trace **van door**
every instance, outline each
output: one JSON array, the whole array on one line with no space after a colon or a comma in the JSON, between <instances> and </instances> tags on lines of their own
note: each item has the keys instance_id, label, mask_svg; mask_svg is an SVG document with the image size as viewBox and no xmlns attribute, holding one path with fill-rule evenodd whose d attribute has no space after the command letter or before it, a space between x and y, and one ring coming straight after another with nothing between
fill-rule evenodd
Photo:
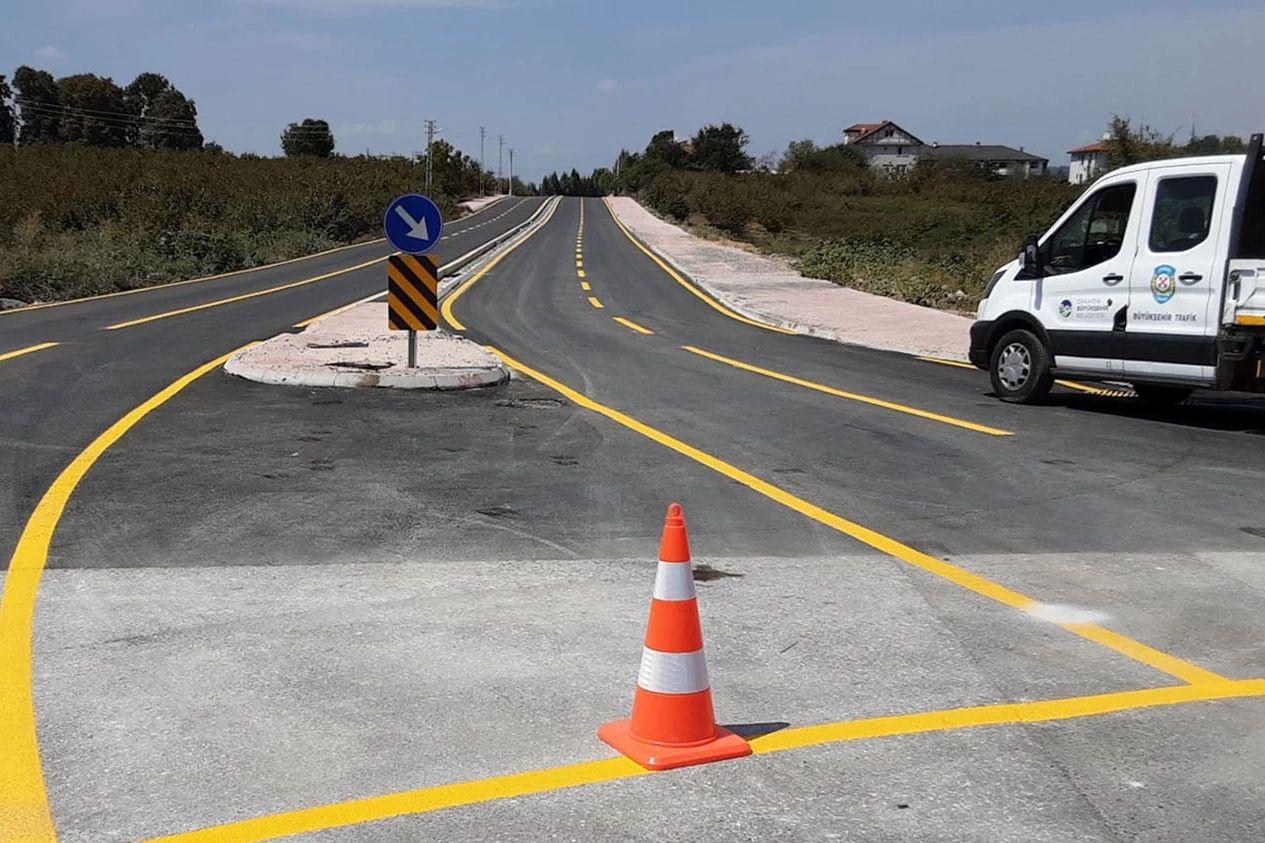
<instances>
[{"instance_id":1,"label":"van door","mask_svg":"<svg viewBox=\"0 0 1265 843\"><path fill-rule=\"evenodd\" d=\"M1208 383L1215 378L1216 347L1215 338L1219 328L1221 279L1218 272L1221 237L1223 211L1236 185L1230 185L1231 165L1227 163L1182 165L1153 171L1147 190L1147 229L1140 241L1129 284L1129 306L1125 336L1125 377L1152 378L1190 384Z\"/></svg>"},{"instance_id":2,"label":"van door","mask_svg":"<svg viewBox=\"0 0 1265 843\"><path fill-rule=\"evenodd\" d=\"M1037 282L1034 309L1049 335L1054 368L1060 371L1120 375L1124 341L1119 318L1128 303L1128 279L1140 226L1138 219L1147 174L1137 173L1102 182L1040 246L1045 275Z\"/></svg>"}]
</instances>

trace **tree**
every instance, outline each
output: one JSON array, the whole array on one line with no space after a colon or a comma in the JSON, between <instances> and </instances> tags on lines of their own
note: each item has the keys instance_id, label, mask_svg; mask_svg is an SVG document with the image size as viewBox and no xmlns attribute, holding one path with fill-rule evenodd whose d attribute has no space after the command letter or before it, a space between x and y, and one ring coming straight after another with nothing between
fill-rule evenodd
<instances>
[{"instance_id":1,"label":"tree","mask_svg":"<svg viewBox=\"0 0 1265 843\"><path fill-rule=\"evenodd\" d=\"M806 156L799 162L797 169L803 172L855 172L863 170L869 165L864 151L856 145L842 143L815 150Z\"/></svg>"},{"instance_id":2,"label":"tree","mask_svg":"<svg viewBox=\"0 0 1265 843\"><path fill-rule=\"evenodd\" d=\"M21 144L58 143L61 118L61 98L57 83L50 73L23 65L16 70L13 79L13 86L16 90L16 101L20 116L18 139Z\"/></svg>"},{"instance_id":3,"label":"tree","mask_svg":"<svg viewBox=\"0 0 1265 843\"><path fill-rule=\"evenodd\" d=\"M182 151L202 149L203 136L197 125L196 104L175 88L169 88L154 99L145 110L144 121L140 128L137 140L140 146L155 149L164 149Z\"/></svg>"},{"instance_id":4,"label":"tree","mask_svg":"<svg viewBox=\"0 0 1265 843\"><path fill-rule=\"evenodd\" d=\"M11 103L12 91L4 75L0 73L0 144L12 145L16 138L16 124Z\"/></svg>"},{"instance_id":5,"label":"tree","mask_svg":"<svg viewBox=\"0 0 1265 843\"><path fill-rule=\"evenodd\" d=\"M663 130L653 136L645 151L645 158L650 159L657 159L671 168L676 169L686 167L691 154L677 141L673 130Z\"/></svg>"},{"instance_id":6,"label":"tree","mask_svg":"<svg viewBox=\"0 0 1265 843\"><path fill-rule=\"evenodd\" d=\"M1108 138L1106 142L1108 167L1115 168L1140 162L1170 158L1180 154L1174 145L1172 136L1165 136L1145 125L1134 131L1129 119L1115 115L1111 121Z\"/></svg>"},{"instance_id":7,"label":"tree","mask_svg":"<svg viewBox=\"0 0 1265 843\"><path fill-rule=\"evenodd\" d=\"M128 145L128 128L130 124L124 104L123 91L111 78L84 73L65 77L57 81L63 111L60 126L60 137L64 142L103 147L122 147Z\"/></svg>"},{"instance_id":8,"label":"tree","mask_svg":"<svg viewBox=\"0 0 1265 843\"><path fill-rule=\"evenodd\" d=\"M779 170L784 173L794 172L800 168L805 160L819 150L816 144L811 138L799 141L793 141L789 143L786 151L782 157L779 166Z\"/></svg>"},{"instance_id":9,"label":"tree","mask_svg":"<svg viewBox=\"0 0 1265 843\"><path fill-rule=\"evenodd\" d=\"M284 154L288 157L305 155L323 157L330 157L335 147L335 140L327 121L319 119L305 118L301 124L290 123L281 136L281 144Z\"/></svg>"},{"instance_id":10,"label":"tree","mask_svg":"<svg viewBox=\"0 0 1265 843\"><path fill-rule=\"evenodd\" d=\"M1241 138L1231 135L1220 137L1214 134L1200 137L1195 136L1192 131L1191 139L1183 150L1184 154L1193 155L1209 155L1243 153L1247 146Z\"/></svg>"},{"instance_id":11,"label":"tree","mask_svg":"<svg viewBox=\"0 0 1265 843\"><path fill-rule=\"evenodd\" d=\"M124 90L124 103L127 111L136 119L129 131L129 144L134 145L139 143L140 127L153 102L161 95L172 88L165 76L155 73L146 72L138 75Z\"/></svg>"},{"instance_id":12,"label":"tree","mask_svg":"<svg viewBox=\"0 0 1265 843\"><path fill-rule=\"evenodd\" d=\"M217 142L211 141L204 144L202 148L205 152L217 155L227 154L225 148Z\"/></svg>"},{"instance_id":13,"label":"tree","mask_svg":"<svg viewBox=\"0 0 1265 843\"><path fill-rule=\"evenodd\" d=\"M732 173L750 169L752 165L751 159L745 152L749 139L745 131L726 122L719 126L709 125L699 130L692 140L693 151L691 157L692 167L697 170Z\"/></svg>"}]
</instances>

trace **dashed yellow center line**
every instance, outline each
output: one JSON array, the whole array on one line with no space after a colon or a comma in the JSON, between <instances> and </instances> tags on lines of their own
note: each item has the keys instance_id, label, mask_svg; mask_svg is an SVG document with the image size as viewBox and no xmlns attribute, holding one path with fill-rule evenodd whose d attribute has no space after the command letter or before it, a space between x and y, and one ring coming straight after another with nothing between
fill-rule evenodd
<instances>
[{"instance_id":1,"label":"dashed yellow center line","mask_svg":"<svg viewBox=\"0 0 1265 843\"><path fill-rule=\"evenodd\" d=\"M600 309L604 308L604 306L599 299L594 296L589 296L588 299L589 303L595 308Z\"/></svg>"},{"instance_id":2,"label":"dashed yellow center line","mask_svg":"<svg viewBox=\"0 0 1265 843\"><path fill-rule=\"evenodd\" d=\"M586 274L585 270L580 269L582 270L577 270L577 274L579 278L585 278Z\"/></svg>"},{"instance_id":3,"label":"dashed yellow center line","mask_svg":"<svg viewBox=\"0 0 1265 843\"><path fill-rule=\"evenodd\" d=\"M58 346L59 342L46 342L0 354L0 362L12 359L42 350Z\"/></svg>"},{"instance_id":4,"label":"dashed yellow center line","mask_svg":"<svg viewBox=\"0 0 1265 843\"><path fill-rule=\"evenodd\" d=\"M584 264L582 260L577 260L576 263L576 267L579 268L583 268Z\"/></svg>"},{"instance_id":5,"label":"dashed yellow center line","mask_svg":"<svg viewBox=\"0 0 1265 843\"><path fill-rule=\"evenodd\" d=\"M581 281L581 286L582 290L587 291L591 291L592 288L589 282L585 281Z\"/></svg>"},{"instance_id":6,"label":"dashed yellow center line","mask_svg":"<svg viewBox=\"0 0 1265 843\"><path fill-rule=\"evenodd\" d=\"M353 266L305 279L249 293L170 311L107 326L106 330L117 330L147 323L171 317L203 310L292 289L324 280L379 264L387 260L387 257L381 257Z\"/></svg>"},{"instance_id":7,"label":"dashed yellow center line","mask_svg":"<svg viewBox=\"0 0 1265 843\"><path fill-rule=\"evenodd\" d=\"M749 364L692 346L683 346L684 350L733 367L820 392L874 406L994 436L1012 436L1012 432L975 423L868 396L841 390L818 383Z\"/></svg>"},{"instance_id":8,"label":"dashed yellow center line","mask_svg":"<svg viewBox=\"0 0 1265 843\"><path fill-rule=\"evenodd\" d=\"M639 333L646 335L653 335L655 332L623 317L613 317L613 320Z\"/></svg>"}]
</instances>

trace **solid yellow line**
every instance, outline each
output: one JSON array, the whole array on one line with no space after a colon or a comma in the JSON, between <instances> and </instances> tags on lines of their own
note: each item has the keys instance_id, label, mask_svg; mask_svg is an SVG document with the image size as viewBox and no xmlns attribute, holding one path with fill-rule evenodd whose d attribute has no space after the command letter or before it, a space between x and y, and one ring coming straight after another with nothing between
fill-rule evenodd
<instances>
[{"instance_id":1,"label":"solid yellow line","mask_svg":"<svg viewBox=\"0 0 1265 843\"><path fill-rule=\"evenodd\" d=\"M306 285L368 267L386 261L388 257L381 257L360 264L310 278L266 289L219 300L166 312L108 326L106 330L117 330L159 320L254 298Z\"/></svg>"},{"instance_id":2,"label":"solid yellow line","mask_svg":"<svg viewBox=\"0 0 1265 843\"><path fill-rule=\"evenodd\" d=\"M916 359L928 362L932 362L950 366L974 370L978 369L972 364L960 361L942 358L927 356L917 356Z\"/></svg>"},{"instance_id":3,"label":"solid yellow line","mask_svg":"<svg viewBox=\"0 0 1265 843\"><path fill-rule=\"evenodd\" d=\"M193 370L135 408L100 435L65 468L41 498L27 522L11 558L0 599L0 737L0 840L30 843L51 843L56 840L41 768L32 695L32 625L37 589L45 566L52 536L71 494L99 457L134 425L202 375L224 363L236 350Z\"/></svg>"},{"instance_id":4,"label":"solid yellow line","mask_svg":"<svg viewBox=\"0 0 1265 843\"><path fill-rule=\"evenodd\" d=\"M47 342L35 345L0 354L0 362L4 361L49 348L59 345L57 342Z\"/></svg>"},{"instance_id":5,"label":"solid yellow line","mask_svg":"<svg viewBox=\"0 0 1265 843\"><path fill-rule=\"evenodd\" d=\"M781 381L835 396L959 427L986 434L998 436L1012 436L1012 432L982 425L884 400L849 392L749 364L691 346L683 346L684 350L715 361Z\"/></svg>"},{"instance_id":6,"label":"solid yellow line","mask_svg":"<svg viewBox=\"0 0 1265 843\"><path fill-rule=\"evenodd\" d=\"M589 296L588 299L589 303L595 308L601 309L605 306L594 296Z\"/></svg>"},{"instance_id":7,"label":"solid yellow line","mask_svg":"<svg viewBox=\"0 0 1265 843\"><path fill-rule=\"evenodd\" d=\"M627 758L620 757L394 793L270 815L152 839L144 843L259 843L272 839L371 822L384 819L567 789L602 782L627 779L652 774ZM1265 680L1251 680L1200 686L1179 686L1074 698L917 713L786 729L749 740L755 754L762 755L798 748L863 739L1012 724L1048 722L1187 703L1265 695Z\"/></svg>"},{"instance_id":8,"label":"solid yellow line","mask_svg":"<svg viewBox=\"0 0 1265 843\"><path fill-rule=\"evenodd\" d=\"M105 299L145 292L149 292L231 277L287 265L352 249L384 242L386 238L379 238L374 240L343 246L320 252L278 262L220 274L132 289L60 301L37 304L0 311L0 316L11 313L23 312L78 303Z\"/></svg>"},{"instance_id":9,"label":"solid yellow line","mask_svg":"<svg viewBox=\"0 0 1265 843\"><path fill-rule=\"evenodd\" d=\"M737 482L770 499L855 539L873 548L976 593L1026 613L1040 605L1038 601L964 569L924 553L887 536L843 518L612 408L605 406L512 358L495 348L488 347L508 365L553 389L577 404L600 414ZM1221 676L1092 624L1060 624L1064 629L1190 683L1230 681Z\"/></svg>"},{"instance_id":10,"label":"solid yellow line","mask_svg":"<svg viewBox=\"0 0 1265 843\"><path fill-rule=\"evenodd\" d=\"M674 280L709 306L731 319L750 325L783 334L794 335L794 331L758 321L741 315L719 303L679 274L647 247L619 220L609 202L604 198L603 202L614 222L630 241Z\"/></svg>"},{"instance_id":11,"label":"solid yellow line","mask_svg":"<svg viewBox=\"0 0 1265 843\"><path fill-rule=\"evenodd\" d=\"M590 283L586 281L582 281L581 284L582 290L587 291L591 291L592 288Z\"/></svg>"},{"instance_id":12,"label":"solid yellow line","mask_svg":"<svg viewBox=\"0 0 1265 843\"><path fill-rule=\"evenodd\" d=\"M536 229L508 248L503 251L470 278L455 289L441 304L441 311L445 319L454 330L464 330L465 326L453 315L452 306L470 287L495 267L507 256L542 230L553 216L560 204L556 202Z\"/></svg>"},{"instance_id":13,"label":"solid yellow line","mask_svg":"<svg viewBox=\"0 0 1265 843\"><path fill-rule=\"evenodd\" d=\"M613 320L639 333L646 335L653 335L655 332L623 317L613 317Z\"/></svg>"}]
</instances>

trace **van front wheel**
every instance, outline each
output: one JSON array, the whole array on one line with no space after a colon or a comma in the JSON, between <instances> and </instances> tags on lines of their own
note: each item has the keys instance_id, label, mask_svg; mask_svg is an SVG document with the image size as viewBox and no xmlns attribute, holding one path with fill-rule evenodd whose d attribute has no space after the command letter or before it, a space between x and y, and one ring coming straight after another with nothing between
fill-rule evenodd
<instances>
[{"instance_id":1,"label":"van front wheel","mask_svg":"<svg viewBox=\"0 0 1265 843\"><path fill-rule=\"evenodd\" d=\"M1036 335L1025 329L1017 329L1005 334L994 347L990 363L990 377L995 394L1004 402L1025 404L1037 403L1045 399L1053 385L1049 355L1044 345Z\"/></svg>"}]
</instances>

